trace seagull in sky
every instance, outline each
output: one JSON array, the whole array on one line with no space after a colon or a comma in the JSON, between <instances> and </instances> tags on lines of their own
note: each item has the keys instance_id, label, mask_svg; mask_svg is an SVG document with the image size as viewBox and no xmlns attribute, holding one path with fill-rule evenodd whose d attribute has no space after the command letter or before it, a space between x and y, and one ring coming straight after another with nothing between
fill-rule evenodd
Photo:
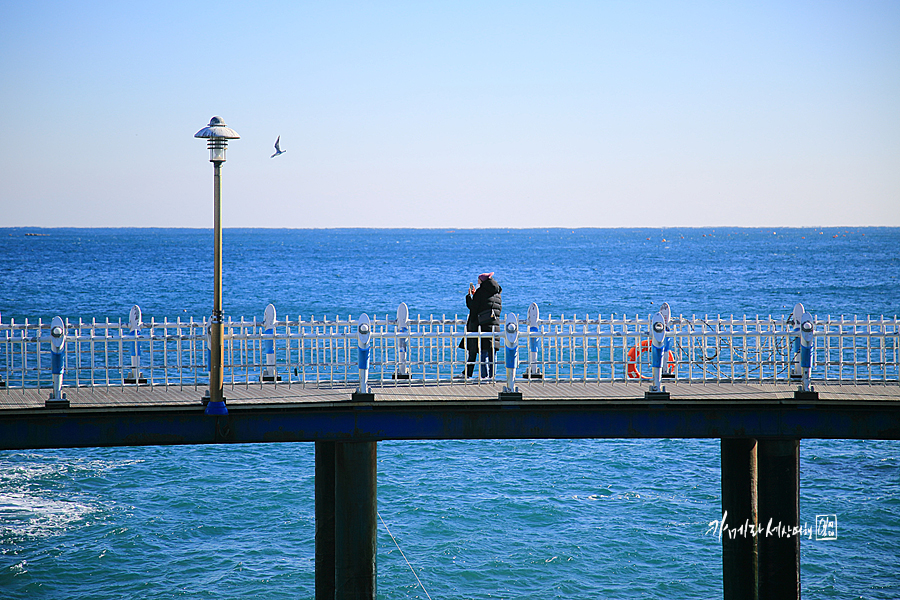
<instances>
[{"instance_id":1,"label":"seagull in sky","mask_svg":"<svg viewBox=\"0 0 900 600\"><path fill-rule=\"evenodd\" d=\"M285 151L281 150L280 147L280 134L276 140L276 141L274 146L276 151L270 158L273 158L285 152Z\"/></svg>"}]
</instances>

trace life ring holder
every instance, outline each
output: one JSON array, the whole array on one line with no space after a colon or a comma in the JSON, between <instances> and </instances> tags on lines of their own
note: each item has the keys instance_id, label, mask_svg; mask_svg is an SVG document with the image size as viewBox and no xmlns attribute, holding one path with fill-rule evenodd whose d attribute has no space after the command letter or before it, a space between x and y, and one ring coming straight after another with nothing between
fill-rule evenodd
<instances>
[{"instance_id":1,"label":"life ring holder","mask_svg":"<svg viewBox=\"0 0 900 600\"><path fill-rule=\"evenodd\" d=\"M638 348L640 348L640 356L652 349L652 343L650 339L644 339L639 346L633 346L628 350L626 364L626 377L629 379L652 379L652 377L642 375L639 370L638 359ZM674 353L670 350L667 355L668 371L668 375L674 375L675 369L675 358Z\"/></svg>"}]
</instances>

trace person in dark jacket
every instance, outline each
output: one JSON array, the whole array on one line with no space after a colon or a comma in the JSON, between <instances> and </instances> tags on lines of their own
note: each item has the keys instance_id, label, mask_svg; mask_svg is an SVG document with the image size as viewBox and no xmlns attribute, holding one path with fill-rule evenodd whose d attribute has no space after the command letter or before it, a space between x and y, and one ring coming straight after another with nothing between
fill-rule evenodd
<instances>
[{"instance_id":1,"label":"person in dark jacket","mask_svg":"<svg viewBox=\"0 0 900 600\"><path fill-rule=\"evenodd\" d=\"M469 314L466 326L466 332L493 332L495 327L499 325L502 306L501 292L502 288L493 278L494 272L480 274L478 280L479 284L477 288L471 283L466 298L466 304L469 309ZM475 363L480 347L481 357L481 376L485 378L493 376L494 366L494 359L493 340L489 337L483 337L480 341L476 338L469 338L460 343L460 347L466 347L467 354L466 377L472 377L474 370Z\"/></svg>"}]
</instances>

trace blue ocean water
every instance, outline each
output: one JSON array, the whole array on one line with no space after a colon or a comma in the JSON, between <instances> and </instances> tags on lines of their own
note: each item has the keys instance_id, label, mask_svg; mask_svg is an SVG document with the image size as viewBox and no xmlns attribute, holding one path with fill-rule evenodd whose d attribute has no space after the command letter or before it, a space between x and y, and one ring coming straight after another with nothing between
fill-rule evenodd
<instances>
[{"instance_id":1,"label":"blue ocean water","mask_svg":"<svg viewBox=\"0 0 900 600\"><path fill-rule=\"evenodd\" d=\"M503 288L504 309L524 313L531 301L539 304L542 314L646 314L667 300L676 314L787 314L798 300L817 315L900 314L900 229L717 229L436 230L225 230L224 235L224 303L226 316L259 316L270 301L283 316L391 314L405 301L413 314L463 314L466 286L482 271L494 271ZM718 440L669 440L513 440L382 442L378 446L379 511L432 598L721 597L721 544L708 525L721 517ZM314 589L314 451L311 443L0 452L0 595L4 598L313 598ZM3 319L126 318L131 305L140 304L145 320L208 315L212 296L212 231L177 229L0 229L0 311ZM900 598L900 451L896 441L804 440L801 444L801 520L813 526L816 514L836 514L839 539L801 541L802 587L806 598ZM385 528L379 528L378 587L380 599L426 597Z\"/></svg>"}]
</instances>

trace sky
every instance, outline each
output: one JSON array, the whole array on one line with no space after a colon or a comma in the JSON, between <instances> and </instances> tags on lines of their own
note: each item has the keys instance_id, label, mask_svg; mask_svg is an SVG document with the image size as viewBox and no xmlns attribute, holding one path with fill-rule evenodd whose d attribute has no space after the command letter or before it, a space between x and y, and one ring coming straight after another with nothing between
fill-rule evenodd
<instances>
[{"instance_id":1,"label":"sky","mask_svg":"<svg viewBox=\"0 0 900 600\"><path fill-rule=\"evenodd\" d=\"M425 2L61 2L0 0L0 227L213 227L213 176L205 141L192 137L216 114L242 136L230 143L222 174L223 227L392 227L437 228L797 226L900 226L900 2L838 1L792 2L431 1ZM285 154L270 159L277 135Z\"/></svg>"}]
</instances>

